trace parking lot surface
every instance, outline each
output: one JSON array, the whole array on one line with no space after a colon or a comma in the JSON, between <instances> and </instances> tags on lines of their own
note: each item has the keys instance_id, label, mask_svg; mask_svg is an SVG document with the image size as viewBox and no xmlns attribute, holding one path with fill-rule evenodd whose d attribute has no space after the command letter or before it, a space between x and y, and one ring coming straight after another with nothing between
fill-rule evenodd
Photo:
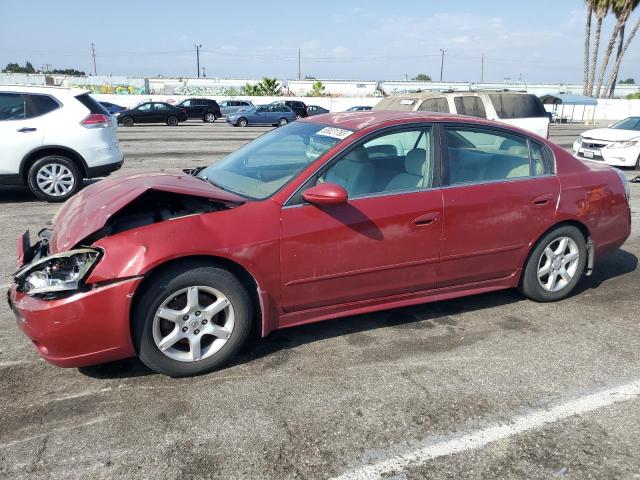
<instances>
[{"instance_id":1,"label":"parking lot surface","mask_svg":"<svg viewBox=\"0 0 640 480\"><path fill-rule=\"evenodd\" d=\"M141 479L226 479L351 478L424 479L495 478L640 479L640 334L639 323L640 274L636 264L640 251L640 184L632 184L633 235L618 252L596 265L593 276L583 279L574 296L555 304L536 304L508 291L358 316L280 331L254 341L229 368L191 379L173 379L153 374L135 359L84 369L61 369L45 363L18 329L5 302L0 309L0 478ZM169 168L209 165L269 129L265 128L234 128L218 123L188 122L177 127L139 126L118 130L126 165L115 175ZM0 275L4 290L15 265L16 238L29 227L34 232L49 222L58 206L38 202L23 188L0 189ZM552 140L567 149L584 126L552 126ZM630 178L640 172L625 171Z\"/></svg>"}]
</instances>

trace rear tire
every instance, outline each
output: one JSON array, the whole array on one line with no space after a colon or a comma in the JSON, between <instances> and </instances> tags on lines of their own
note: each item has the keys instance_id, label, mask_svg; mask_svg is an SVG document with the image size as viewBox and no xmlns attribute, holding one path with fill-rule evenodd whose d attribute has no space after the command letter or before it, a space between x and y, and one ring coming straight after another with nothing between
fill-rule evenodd
<instances>
[{"instance_id":1,"label":"rear tire","mask_svg":"<svg viewBox=\"0 0 640 480\"><path fill-rule=\"evenodd\" d=\"M66 157L59 155L51 155L39 159L30 167L27 176L27 184L31 191L37 198L50 202L62 202L66 200L76 193L80 189L82 182L82 175L79 168L73 161Z\"/></svg>"},{"instance_id":2,"label":"rear tire","mask_svg":"<svg viewBox=\"0 0 640 480\"><path fill-rule=\"evenodd\" d=\"M203 118L203 122L208 123L214 123L217 117L216 117L214 113L209 112L205 114Z\"/></svg>"},{"instance_id":3,"label":"rear tire","mask_svg":"<svg viewBox=\"0 0 640 480\"><path fill-rule=\"evenodd\" d=\"M170 126L177 126L179 122L178 123L178 118L172 115L168 117L166 123Z\"/></svg>"},{"instance_id":4,"label":"rear tire","mask_svg":"<svg viewBox=\"0 0 640 480\"><path fill-rule=\"evenodd\" d=\"M129 127L133 126L135 122L134 121L133 117L129 116L127 116L122 119L122 124L127 127Z\"/></svg>"},{"instance_id":5,"label":"rear tire","mask_svg":"<svg viewBox=\"0 0 640 480\"><path fill-rule=\"evenodd\" d=\"M248 123L246 119L242 117L241 118L240 117L236 123L237 126L242 127L246 127Z\"/></svg>"},{"instance_id":6,"label":"rear tire","mask_svg":"<svg viewBox=\"0 0 640 480\"><path fill-rule=\"evenodd\" d=\"M280 127L284 126L288 124L288 120L285 118L280 118L277 125Z\"/></svg>"},{"instance_id":7,"label":"rear tire","mask_svg":"<svg viewBox=\"0 0 640 480\"><path fill-rule=\"evenodd\" d=\"M236 354L246 341L250 333L252 321L252 303L246 290L237 278L228 271L220 268L190 262L167 269L146 288L137 302L132 315L133 334L136 350L141 361L151 369L159 373L174 377L181 377L201 374L223 366ZM207 308L211 309L219 300L225 306L215 314L207 313ZM174 320L167 320L175 314Z\"/></svg>"},{"instance_id":8,"label":"rear tire","mask_svg":"<svg viewBox=\"0 0 640 480\"><path fill-rule=\"evenodd\" d=\"M533 249L525 267L520 284L520 290L527 298L539 302L552 302L566 298L574 289L580 280L585 268L587 257L586 241L581 231L574 226L566 225L554 229L541 238Z\"/></svg>"}]
</instances>

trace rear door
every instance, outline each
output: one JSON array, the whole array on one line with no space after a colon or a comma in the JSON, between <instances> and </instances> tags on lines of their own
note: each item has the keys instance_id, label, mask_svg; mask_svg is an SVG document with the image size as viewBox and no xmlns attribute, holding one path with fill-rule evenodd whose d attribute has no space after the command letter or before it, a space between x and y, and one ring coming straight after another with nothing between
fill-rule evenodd
<instances>
[{"instance_id":1,"label":"rear door","mask_svg":"<svg viewBox=\"0 0 640 480\"><path fill-rule=\"evenodd\" d=\"M42 145L45 130L42 115L59 107L58 103L51 97L44 95L24 95L20 93L8 92L0 92L0 175L18 175L21 161L30 151ZM44 105L44 109L38 110L37 105L47 102L48 106Z\"/></svg>"},{"instance_id":2,"label":"rear door","mask_svg":"<svg viewBox=\"0 0 640 480\"><path fill-rule=\"evenodd\" d=\"M525 137L497 128L483 126L447 125L444 129L444 174L446 185L443 189L444 209L444 238L438 273L438 286L445 288L504 278L517 274L533 242L554 222L560 189L558 178L553 172L553 157L547 147Z\"/></svg>"},{"instance_id":3,"label":"rear door","mask_svg":"<svg viewBox=\"0 0 640 480\"><path fill-rule=\"evenodd\" d=\"M132 111L132 115L136 123L150 123L154 121L153 119L155 114L152 103L145 103L140 105L133 110Z\"/></svg>"}]
</instances>

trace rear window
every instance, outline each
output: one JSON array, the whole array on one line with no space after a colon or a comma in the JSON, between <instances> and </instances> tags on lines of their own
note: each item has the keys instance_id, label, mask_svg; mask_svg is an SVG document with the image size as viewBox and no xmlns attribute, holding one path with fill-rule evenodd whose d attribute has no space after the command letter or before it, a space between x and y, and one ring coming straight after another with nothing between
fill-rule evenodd
<instances>
[{"instance_id":1,"label":"rear window","mask_svg":"<svg viewBox=\"0 0 640 480\"><path fill-rule=\"evenodd\" d=\"M547 117L546 111L538 98L534 95L494 94L489 94L489 97L494 107L499 118L504 119L542 117Z\"/></svg>"},{"instance_id":2,"label":"rear window","mask_svg":"<svg viewBox=\"0 0 640 480\"><path fill-rule=\"evenodd\" d=\"M91 114L100 114L109 115L109 112L98 102L94 99L88 94L81 94L81 95L74 97L89 110Z\"/></svg>"},{"instance_id":3,"label":"rear window","mask_svg":"<svg viewBox=\"0 0 640 480\"><path fill-rule=\"evenodd\" d=\"M454 101L457 113L457 114L470 116L480 118L486 118L486 112L482 101L479 97L475 96L464 96L460 97L455 97Z\"/></svg>"},{"instance_id":4,"label":"rear window","mask_svg":"<svg viewBox=\"0 0 640 480\"><path fill-rule=\"evenodd\" d=\"M418 109L420 111L424 111L444 113L449 113L449 107L446 98L442 97L438 97L425 100Z\"/></svg>"}]
</instances>

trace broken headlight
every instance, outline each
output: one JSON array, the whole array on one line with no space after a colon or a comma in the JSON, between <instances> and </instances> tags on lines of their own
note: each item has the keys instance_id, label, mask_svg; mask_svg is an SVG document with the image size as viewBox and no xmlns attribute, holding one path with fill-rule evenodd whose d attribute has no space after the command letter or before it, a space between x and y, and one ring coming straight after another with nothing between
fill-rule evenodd
<instances>
[{"instance_id":1,"label":"broken headlight","mask_svg":"<svg viewBox=\"0 0 640 480\"><path fill-rule=\"evenodd\" d=\"M61 253L43 258L34 263L25 266L15 274L15 280L19 290L31 295L75 290L79 288L93 266L100 257L100 251L92 249L84 248Z\"/></svg>"}]
</instances>

